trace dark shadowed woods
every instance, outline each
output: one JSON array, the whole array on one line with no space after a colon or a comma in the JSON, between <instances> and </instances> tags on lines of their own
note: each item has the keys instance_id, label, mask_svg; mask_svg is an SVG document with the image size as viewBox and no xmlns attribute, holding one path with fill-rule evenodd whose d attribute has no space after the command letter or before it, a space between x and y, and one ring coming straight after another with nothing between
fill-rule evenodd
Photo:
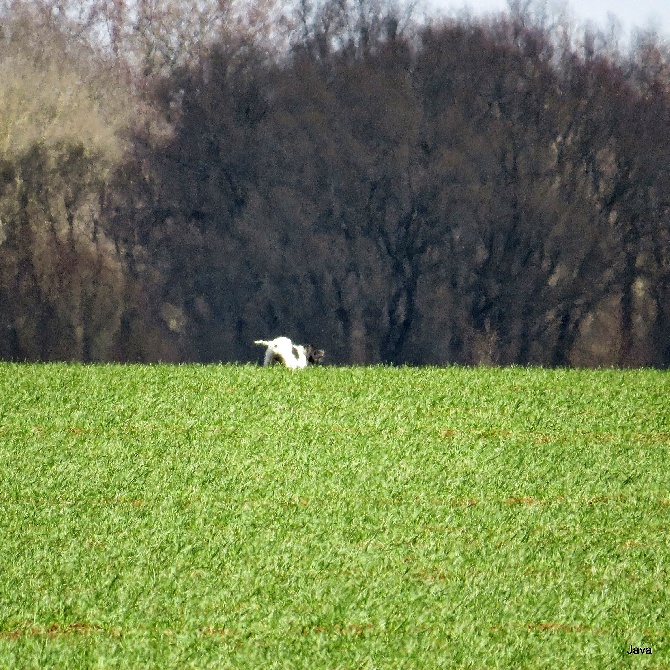
<instances>
[{"instance_id":1,"label":"dark shadowed woods","mask_svg":"<svg viewBox=\"0 0 670 670\"><path fill-rule=\"evenodd\" d=\"M659 36L642 32L624 53L609 39L519 9L489 20L420 20L403 7L370 0L250 4L245 14L224 1L192 5L181 0L122 2L45 2L3 2L0 41L0 358L10 360L151 361L259 361L253 339L284 335L325 348L330 363L611 365L668 367L670 358L670 48Z\"/></svg>"}]
</instances>

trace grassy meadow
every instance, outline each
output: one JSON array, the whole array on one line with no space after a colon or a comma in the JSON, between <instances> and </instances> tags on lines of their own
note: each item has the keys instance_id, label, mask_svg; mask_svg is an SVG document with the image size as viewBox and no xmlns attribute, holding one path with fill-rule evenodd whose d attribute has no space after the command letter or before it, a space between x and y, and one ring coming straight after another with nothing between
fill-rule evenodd
<instances>
[{"instance_id":1,"label":"grassy meadow","mask_svg":"<svg viewBox=\"0 0 670 670\"><path fill-rule=\"evenodd\" d=\"M0 668L303 668L307 669L496 668L670 668L670 374L652 370L598 371L509 368L311 368L301 371L251 366L109 366L1 364L0 369ZM633 647L652 649L651 655L626 653Z\"/></svg>"}]
</instances>

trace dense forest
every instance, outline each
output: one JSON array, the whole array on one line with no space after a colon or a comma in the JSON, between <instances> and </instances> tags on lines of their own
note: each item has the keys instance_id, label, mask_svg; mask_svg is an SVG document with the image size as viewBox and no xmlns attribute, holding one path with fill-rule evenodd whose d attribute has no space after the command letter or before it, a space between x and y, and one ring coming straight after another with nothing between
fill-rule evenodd
<instances>
[{"instance_id":1,"label":"dense forest","mask_svg":"<svg viewBox=\"0 0 670 670\"><path fill-rule=\"evenodd\" d=\"M615 32L580 28L537 3L512 3L507 13L490 18L419 16L411 7L382 0L296 0L293 4L223 0L17 0L0 2L0 360L156 361L260 361L262 353L251 341L283 335L324 348L330 364L495 364L670 366L670 48L660 35L641 31L623 49Z\"/></svg>"}]
</instances>

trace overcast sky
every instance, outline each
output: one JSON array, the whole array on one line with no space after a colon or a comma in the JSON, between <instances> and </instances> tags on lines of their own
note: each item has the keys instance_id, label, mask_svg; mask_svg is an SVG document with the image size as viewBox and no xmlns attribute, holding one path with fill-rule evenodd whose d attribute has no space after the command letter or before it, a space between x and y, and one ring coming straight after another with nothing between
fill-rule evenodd
<instances>
[{"instance_id":1,"label":"overcast sky","mask_svg":"<svg viewBox=\"0 0 670 670\"><path fill-rule=\"evenodd\" d=\"M626 37L634 27L646 29L653 27L667 39L670 35L670 0L580 0L569 2L563 2L569 9L570 14L579 22L592 22L604 29L608 23L608 13L615 15L622 25ZM428 5L437 9L449 12L461 9L465 6L469 7L475 14L497 12L507 10L508 6L506 0L428 0Z\"/></svg>"}]
</instances>

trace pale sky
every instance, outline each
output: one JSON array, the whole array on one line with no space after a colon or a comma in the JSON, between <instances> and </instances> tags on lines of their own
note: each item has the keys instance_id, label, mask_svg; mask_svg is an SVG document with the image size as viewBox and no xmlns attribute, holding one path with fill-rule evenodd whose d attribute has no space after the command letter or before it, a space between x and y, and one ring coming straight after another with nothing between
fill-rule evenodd
<instances>
[{"instance_id":1,"label":"pale sky","mask_svg":"<svg viewBox=\"0 0 670 670\"><path fill-rule=\"evenodd\" d=\"M567 6L571 16L580 23L590 22L603 29L608 26L608 13L615 15L622 24L625 38L634 27L645 29L653 27L667 39L670 35L670 0L578 0L554 1L555 6ZM428 0L428 6L449 13L463 9L466 5L475 14L497 13L509 9L506 0Z\"/></svg>"}]
</instances>

